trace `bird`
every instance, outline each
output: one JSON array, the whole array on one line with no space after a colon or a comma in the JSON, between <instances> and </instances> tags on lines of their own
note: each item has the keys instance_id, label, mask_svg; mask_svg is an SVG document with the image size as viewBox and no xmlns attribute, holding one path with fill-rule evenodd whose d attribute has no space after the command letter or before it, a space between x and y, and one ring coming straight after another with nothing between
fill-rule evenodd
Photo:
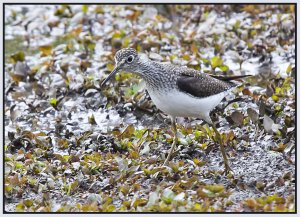
<instances>
[{"instance_id":1,"label":"bird","mask_svg":"<svg viewBox=\"0 0 300 217\"><path fill-rule=\"evenodd\" d=\"M117 51L114 57L115 61L115 67L107 77L101 82L100 89L104 88L105 84L117 73L123 71L137 74L145 81L146 89L157 108L170 116L174 135L173 141L169 152L162 166L167 165L178 141L177 135L176 120L177 117L186 117L199 118L211 125L216 135L216 139L219 144L224 161L225 173L228 174L231 170L222 140L215 124L210 117L210 113L223 99L227 95L238 85L232 81L250 76L251 75L229 76L219 76L202 72L191 68L176 65L168 63L163 63L151 60L144 54L140 54L133 48L124 48Z\"/></svg>"}]
</instances>

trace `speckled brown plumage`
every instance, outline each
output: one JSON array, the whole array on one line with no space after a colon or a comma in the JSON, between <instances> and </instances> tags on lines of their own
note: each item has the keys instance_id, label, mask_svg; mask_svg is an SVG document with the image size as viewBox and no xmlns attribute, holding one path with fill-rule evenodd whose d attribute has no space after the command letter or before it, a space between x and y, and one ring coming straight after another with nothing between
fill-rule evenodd
<instances>
[{"instance_id":1,"label":"speckled brown plumage","mask_svg":"<svg viewBox=\"0 0 300 217\"><path fill-rule=\"evenodd\" d=\"M179 90L187 93L195 97L201 98L206 97L220 93L226 91L235 86L235 84L229 81L225 81L212 77L209 75L193 69L169 64L160 64L166 73L172 74L173 79L176 83L175 87Z\"/></svg>"},{"instance_id":2,"label":"speckled brown plumage","mask_svg":"<svg viewBox=\"0 0 300 217\"><path fill-rule=\"evenodd\" d=\"M115 56L116 64L121 63L122 71L134 72L138 74L145 80L147 87L153 89L158 90L162 92L168 91L173 89L190 94L194 97L203 98L218 94L226 91L230 89L236 85L231 80L238 78L247 77L245 76L221 77L204 73L193 69L181 66L170 64L161 63L151 60L147 58L143 58L132 48L125 48L117 52ZM125 59L131 56L136 60L133 64L127 63Z\"/></svg>"}]
</instances>

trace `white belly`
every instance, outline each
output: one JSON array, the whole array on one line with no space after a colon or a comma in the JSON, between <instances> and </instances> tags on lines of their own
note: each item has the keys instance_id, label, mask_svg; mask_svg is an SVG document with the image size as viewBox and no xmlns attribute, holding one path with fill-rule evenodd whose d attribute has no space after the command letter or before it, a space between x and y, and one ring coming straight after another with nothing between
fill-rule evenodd
<instances>
[{"instance_id":1,"label":"white belly","mask_svg":"<svg viewBox=\"0 0 300 217\"><path fill-rule=\"evenodd\" d=\"M163 93L153 90L148 89L150 96L154 103L159 109L168 114L174 117L199 117L205 120L208 115L210 111L217 106L228 93L228 91L210 97L202 98L197 98L185 93L178 91L168 92Z\"/></svg>"}]
</instances>

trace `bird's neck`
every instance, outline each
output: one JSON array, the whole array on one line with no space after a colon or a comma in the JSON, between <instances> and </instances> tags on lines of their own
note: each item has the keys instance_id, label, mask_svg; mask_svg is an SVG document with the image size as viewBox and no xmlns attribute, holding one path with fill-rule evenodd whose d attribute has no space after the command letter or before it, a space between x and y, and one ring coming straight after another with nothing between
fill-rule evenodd
<instances>
[{"instance_id":1,"label":"bird's neck","mask_svg":"<svg viewBox=\"0 0 300 217\"><path fill-rule=\"evenodd\" d=\"M151 63L150 64L151 60L145 60L141 59L139 63L137 68L135 70L134 68L134 73L138 74L140 76L144 79L146 83L150 82L151 83L155 81L156 80L155 75L153 77L152 73L154 69L153 68L152 64Z\"/></svg>"},{"instance_id":2,"label":"bird's neck","mask_svg":"<svg viewBox=\"0 0 300 217\"><path fill-rule=\"evenodd\" d=\"M167 73L162 65L162 64L152 61L148 59L148 60L143 61L143 59L140 63L139 68L136 72L138 74L144 79L148 88L152 88L156 89L165 88L171 83L167 81Z\"/></svg>"}]
</instances>

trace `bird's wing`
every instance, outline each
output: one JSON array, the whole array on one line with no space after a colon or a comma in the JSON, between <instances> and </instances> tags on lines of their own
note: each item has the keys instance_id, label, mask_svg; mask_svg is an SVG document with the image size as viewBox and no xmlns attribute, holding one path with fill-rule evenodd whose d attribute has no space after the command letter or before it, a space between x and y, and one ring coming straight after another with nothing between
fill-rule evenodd
<instances>
[{"instance_id":1,"label":"bird's wing","mask_svg":"<svg viewBox=\"0 0 300 217\"><path fill-rule=\"evenodd\" d=\"M197 97L202 98L218 94L222 92L224 92L235 86L236 85L230 82L225 82L214 78L209 76L205 76L193 77L184 75L180 75L177 80L177 85L179 90L190 94L193 96Z\"/></svg>"},{"instance_id":2,"label":"bird's wing","mask_svg":"<svg viewBox=\"0 0 300 217\"><path fill-rule=\"evenodd\" d=\"M199 71L187 68L180 67L181 69L177 68L178 72L177 85L179 90L190 94L193 96L201 98L206 97L224 92L237 85L231 81L249 76L219 76L202 73Z\"/></svg>"}]
</instances>

